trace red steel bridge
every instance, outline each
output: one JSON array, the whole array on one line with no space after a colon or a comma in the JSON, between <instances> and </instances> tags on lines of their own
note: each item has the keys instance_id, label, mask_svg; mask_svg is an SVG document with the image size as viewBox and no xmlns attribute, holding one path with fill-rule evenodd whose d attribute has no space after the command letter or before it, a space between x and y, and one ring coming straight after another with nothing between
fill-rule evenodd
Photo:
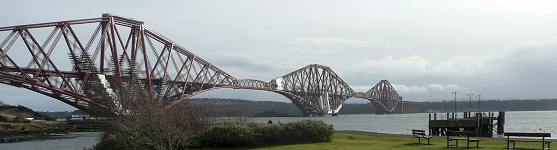
<instances>
[{"instance_id":1,"label":"red steel bridge","mask_svg":"<svg viewBox=\"0 0 557 150\"><path fill-rule=\"evenodd\" d=\"M27 89L56 99L91 114L102 115L110 115L126 109L122 107L146 101L160 101L171 106L182 103L192 96L205 91L220 88L249 89L276 92L288 98L306 115L317 115L336 114L348 98L355 97L370 100L380 113L392 113L402 99L387 80L381 81L367 92L355 92L329 67L316 64L312 64L269 81L264 81L249 79L238 79L227 73L164 36L144 26L143 22L103 13L102 17L96 18L21 25L5 27L0 27L0 83Z\"/></svg>"}]
</instances>

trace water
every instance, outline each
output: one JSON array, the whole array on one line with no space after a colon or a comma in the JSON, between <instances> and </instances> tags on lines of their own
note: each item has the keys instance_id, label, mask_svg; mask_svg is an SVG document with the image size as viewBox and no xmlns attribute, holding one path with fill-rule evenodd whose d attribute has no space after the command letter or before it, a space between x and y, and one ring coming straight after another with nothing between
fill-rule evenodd
<instances>
[{"instance_id":1,"label":"water","mask_svg":"<svg viewBox=\"0 0 557 150\"><path fill-rule=\"evenodd\" d=\"M289 122L308 119L321 120L329 124L333 124L336 131L337 130L348 130L365 131L381 133L398 134L411 134L411 129L428 129L428 113L419 113L417 114L390 114L386 115L366 114L359 114L335 116L313 117L262 117L250 118L250 121L265 123L271 119L274 123L279 122ZM513 112L506 112L505 127L505 132L547 132L552 133L553 138L557 137L557 115L557 111L517 111Z\"/></svg>"},{"instance_id":2,"label":"water","mask_svg":"<svg viewBox=\"0 0 557 150\"><path fill-rule=\"evenodd\" d=\"M29 141L14 143L4 143L0 144L0 150L82 150L87 148L91 148L98 143L100 138L101 132L79 132L77 133L71 133L71 136L76 136L75 138L55 139Z\"/></svg>"},{"instance_id":3,"label":"water","mask_svg":"<svg viewBox=\"0 0 557 150\"><path fill-rule=\"evenodd\" d=\"M386 115L364 114L344 115L332 117L331 116L319 117L260 117L250 118L250 121L265 123L271 119L274 123L281 122L289 122L309 119L318 120L322 120L327 123L333 124L336 130L352 130L373 132L395 134L410 134L411 129L427 129L428 117L428 113L421 113L417 114L392 114ZM505 132L548 132L552 133L553 138L557 138L557 111L523 111L519 112L506 112ZM17 143L8 143L0 144L0 150L77 150L81 150L85 148L90 148L99 142L100 132L86 132L82 133L72 133L78 135L78 137L69 139L55 139L36 141L29 141Z\"/></svg>"}]
</instances>

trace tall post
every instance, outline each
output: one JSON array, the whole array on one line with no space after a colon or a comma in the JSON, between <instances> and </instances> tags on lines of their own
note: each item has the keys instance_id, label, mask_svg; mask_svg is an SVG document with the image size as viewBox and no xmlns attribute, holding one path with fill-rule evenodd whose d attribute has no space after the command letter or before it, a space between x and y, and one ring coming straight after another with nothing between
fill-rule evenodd
<instances>
[{"instance_id":1,"label":"tall post","mask_svg":"<svg viewBox=\"0 0 557 150\"><path fill-rule=\"evenodd\" d=\"M456 99L458 91L457 93L457 91L453 91L452 93L454 96L454 108L453 115L452 116L454 120L455 118L457 106L456 102L457 103Z\"/></svg>"},{"instance_id":2,"label":"tall post","mask_svg":"<svg viewBox=\"0 0 557 150\"><path fill-rule=\"evenodd\" d=\"M482 95L477 95L478 99L478 109L477 107L478 110L476 111L480 112L480 102Z\"/></svg>"},{"instance_id":3,"label":"tall post","mask_svg":"<svg viewBox=\"0 0 557 150\"><path fill-rule=\"evenodd\" d=\"M466 94L469 96L469 112L473 111L472 110L472 98L473 94L471 93Z\"/></svg>"},{"instance_id":4,"label":"tall post","mask_svg":"<svg viewBox=\"0 0 557 150\"><path fill-rule=\"evenodd\" d=\"M500 111L498 116L497 119L497 134L501 135L502 134L504 133L505 116L505 112Z\"/></svg>"},{"instance_id":5,"label":"tall post","mask_svg":"<svg viewBox=\"0 0 557 150\"><path fill-rule=\"evenodd\" d=\"M431 124L429 122L431 122L432 118L431 120L431 113L429 113L429 117L428 125L429 135L433 134L431 133L432 129L431 128Z\"/></svg>"}]
</instances>

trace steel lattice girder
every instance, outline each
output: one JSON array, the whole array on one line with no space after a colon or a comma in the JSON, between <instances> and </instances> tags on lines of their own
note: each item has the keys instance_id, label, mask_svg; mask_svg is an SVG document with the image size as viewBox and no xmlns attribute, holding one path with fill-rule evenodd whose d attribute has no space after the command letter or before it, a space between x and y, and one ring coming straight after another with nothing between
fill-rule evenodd
<instances>
[{"instance_id":1,"label":"steel lattice girder","mask_svg":"<svg viewBox=\"0 0 557 150\"><path fill-rule=\"evenodd\" d=\"M0 27L0 83L25 88L52 97L77 108L93 114L111 114L123 109L124 104L136 103L138 99L142 99L175 102L181 102L190 97L201 92L217 88L230 88L263 90L276 92L287 97L307 115L323 115L329 113L337 113L346 99L355 95L354 91L334 72L328 67L322 65L312 64L269 82L250 79L238 80L230 75L158 33L145 27L143 22L106 14L99 18L72 20L5 27ZM356 93L356 97L367 98L391 113L401 99L388 81L384 80L366 93ZM57 58L60 54L69 56L69 60ZM27 58L21 58L19 53L26 53ZM37 36L46 33L44 39L37 38ZM87 31L91 34L79 34ZM13 48L20 44L22 48Z\"/></svg>"},{"instance_id":2,"label":"steel lattice girder","mask_svg":"<svg viewBox=\"0 0 557 150\"><path fill-rule=\"evenodd\" d=\"M142 22L105 14L100 18L63 21L47 23L23 25L0 28L0 34L4 33L6 36L0 44L0 70L5 84L21 86L60 100L75 107L94 114L98 108L114 109L121 106L115 105L127 102L132 103L134 99L141 98L168 100L179 100L195 94L199 91L221 86L233 86L238 83L235 78L156 32L144 27ZM24 45L30 60L26 63L16 62L9 50L19 41ZM96 26L91 35L77 36L83 31L74 31L75 26L92 25ZM67 54L71 58L64 62L60 60L52 60L53 54L60 51ZM33 31L42 32L51 31L44 41L37 40ZM72 64L71 68L62 69L65 64ZM55 61L64 64L56 64ZM87 41L80 40L81 37Z\"/></svg>"},{"instance_id":3,"label":"steel lattice girder","mask_svg":"<svg viewBox=\"0 0 557 150\"><path fill-rule=\"evenodd\" d=\"M266 90L271 91L275 89L276 87L276 86L269 82L261 81L262 80L246 79L240 79L242 80L238 80L238 82L235 88L242 89L249 89L262 90Z\"/></svg>"},{"instance_id":4,"label":"steel lattice girder","mask_svg":"<svg viewBox=\"0 0 557 150\"><path fill-rule=\"evenodd\" d=\"M346 99L352 96L354 92L340 77L328 67L322 65L312 64L273 80L274 84L277 84L277 89L279 90L297 95L301 98L298 103L309 105L304 107L314 108L318 115L337 113L340 108Z\"/></svg>"},{"instance_id":5,"label":"steel lattice girder","mask_svg":"<svg viewBox=\"0 0 557 150\"><path fill-rule=\"evenodd\" d=\"M382 80L365 93L357 93L356 92L355 97L360 98L367 99L374 104L378 112L390 113L393 112L396 107L402 100L402 99L390 83L390 82L386 80Z\"/></svg>"}]
</instances>

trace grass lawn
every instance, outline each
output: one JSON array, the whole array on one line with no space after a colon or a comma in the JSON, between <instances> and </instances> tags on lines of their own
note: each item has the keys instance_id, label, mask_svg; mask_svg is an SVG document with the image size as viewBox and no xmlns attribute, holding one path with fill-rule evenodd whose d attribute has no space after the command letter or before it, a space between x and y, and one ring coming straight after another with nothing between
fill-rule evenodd
<instances>
[{"instance_id":1,"label":"grass lawn","mask_svg":"<svg viewBox=\"0 0 557 150\"><path fill-rule=\"evenodd\" d=\"M292 150L305 150L303 149L319 150L390 150L394 149L399 150L446 150L446 137L434 137L431 141L432 145L427 145L413 144L418 141L410 135L389 135L372 133L351 131L341 131L334 134L334 138L332 142L305 144L283 145L255 148L250 148L248 149L269 150L281 150L285 149ZM506 141L503 139L486 139L480 141L480 149L491 150L501 150L506 149ZM521 149L541 149L541 143L537 142L536 143L530 142L517 142L517 147ZM466 142L460 141L458 146L466 146ZM468 149L466 148L449 148L454 150L463 149ZM470 143L471 145L475 146L475 143ZM475 147L470 149L476 149Z\"/></svg>"}]
</instances>

